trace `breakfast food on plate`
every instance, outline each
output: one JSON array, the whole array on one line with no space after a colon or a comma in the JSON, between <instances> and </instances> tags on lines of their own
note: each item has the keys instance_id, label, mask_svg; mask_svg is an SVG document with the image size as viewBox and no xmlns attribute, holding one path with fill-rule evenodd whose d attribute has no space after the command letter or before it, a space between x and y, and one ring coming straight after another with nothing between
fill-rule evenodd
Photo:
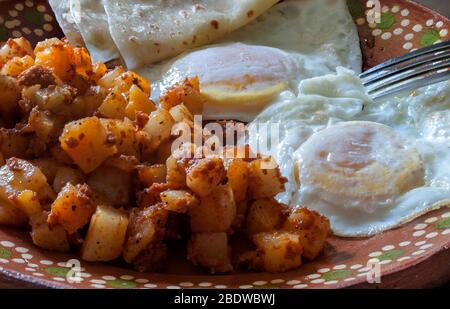
<instances>
[{"instance_id":1,"label":"breakfast food on plate","mask_svg":"<svg viewBox=\"0 0 450 309\"><path fill-rule=\"evenodd\" d=\"M359 73L362 67L358 35L344 1L310 0L302 1L292 0L278 3L252 22L229 34L213 45L207 45L184 53L174 58L156 65L145 66L137 69L138 73L152 80L152 95L154 100L168 89L173 82L180 82L186 77L198 76L202 85L202 94L205 98L202 115L204 119L233 119L247 122L252 120L267 106L280 100L279 94L285 89L297 95L300 81L307 78L333 73L338 65L350 68Z\"/></svg>"},{"instance_id":2,"label":"breakfast food on plate","mask_svg":"<svg viewBox=\"0 0 450 309\"><path fill-rule=\"evenodd\" d=\"M120 66L109 69L102 63L93 64L86 50L55 38L42 41L33 49L27 39L9 39L0 50L1 127L0 132L0 224L32 229L30 234L34 244L47 250L79 252L84 261L109 261L121 258L140 271L162 271L169 246L187 245L187 260L214 273L229 272L238 267L271 272L282 272L299 267L303 257L313 259L323 250L330 228L328 219L301 206L291 207L277 202L273 197L284 190L285 178L281 176L278 168L266 169L265 165L273 161L270 157L254 153L247 145L226 147L223 152L211 156L202 146L186 142L171 151L172 142L180 136L171 128L183 124L191 131L197 126L188 107L202 99L198 78L186 79L182 84L176 84L162 97L158 107L150 98L150 83L137 74ZM248 239L246 250L234 244L233 239ZM201 138L211 134L200 125ZM236 156L242 151L243 157Z\"/></svg>"},{"instance_id":3,"label":"breakfast food on plate","mask_svg":"<svg viewBox=\"0 0 450 309\"><path fill-rule=\"evenodd\" d=\"M450 204L450 178L448 174L448 163L450 158L447 120L450 106L450 82L445 82L417 90L411 95L387 99L381 102L374 102L367 96L359 78L351 71L339 67L335 74L304 80L300 86L300 95L283 94L283 100L270 106L257 117L251 125L263 123L278 123L280 127L280 143L269 153L279 162L282 175L288 178L285 192L277 196L278 200L289 205L299 204L318 211L329 218L334 234L342 236L369 236L400 225L434 209ZM250 136L250 146L262 137Z\"/></svg>"}]
</instances>

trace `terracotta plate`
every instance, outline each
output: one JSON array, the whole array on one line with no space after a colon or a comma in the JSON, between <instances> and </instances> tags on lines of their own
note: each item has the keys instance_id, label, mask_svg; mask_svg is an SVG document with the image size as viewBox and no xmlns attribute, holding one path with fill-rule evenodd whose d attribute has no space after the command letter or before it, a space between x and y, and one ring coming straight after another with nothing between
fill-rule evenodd
<instances>
[{"instance_id":1,"label":"terracotta plate","mask_svg":"<svg viewBox=\"0 0 450 309\"><path fill-rule=\"evenodd\" d=\"M77 262L76 256L45 251L33 246L27 233L1 227L0 232L0 273L12 279L24 281L34 286L42 286L72 288L268 288L329 288L358 287L428 287L444 283L450 279L450 208L446 207L419 218L404 226L370 238L348 239L334 237L330 239L322 256L312 262L306 262L299 270L281 274L253 273L237 273L232 275L210 276L179 260L168 261L168 274L137 273L119 264ZM433 11L408 0L381 0L381 24L369 24L365 17L367 1L349 0L349 7L359 31L364 58L364 67L368 68L388 59L418 48L449 39L450 20ZM33 42L62 34L46 1L28 0L0 2L0 42L10 37L26 36ZM367 283L379 270L381 274L381 283Z\"/></svg>"}]
</instances>

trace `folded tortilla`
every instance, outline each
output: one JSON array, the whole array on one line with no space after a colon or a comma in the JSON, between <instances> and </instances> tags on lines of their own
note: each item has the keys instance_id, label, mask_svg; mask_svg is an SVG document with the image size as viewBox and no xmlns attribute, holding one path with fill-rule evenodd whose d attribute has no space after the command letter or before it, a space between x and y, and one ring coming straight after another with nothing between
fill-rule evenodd
<instances>
[{"instance_id":1,"label":"folded tortilla","mask_svg":"<svg viewBox=\"0 0 450 309\"><path fill-rule=\"evenodd\" d=\"M133 69L146 64L151 64L175 56L188 49L210 43L223 36L247 24L280 0L141 0L132 0L128 1L116 0L102 0L108 19L110 33L128 68Z\"/></svg>"},{"instance_id":2,"label":"folded tortilla","mask_svg":"<svg viewBox=\"0 0 450 309\"><path fill-rule=\"evenodd\" d=\"M60 26L68 40L71 45L75 46L84 46L84 41L70 12L69 1L65 0L49 0L49 3L53 11Z\"/></svg>"},{"instance_id":3,"label":"folded tortilla","mask_svg":"<svg viewBox=\"0 0 450 309\"><path fill-rule=\"evenodd\" d=\"M108 62L112 60L120 58L119 53L109 32L108 19L105 11L103 5L100 0L70 0L70 11L74 21L77 25L84 40L86 46L89 51L91 56L94 61Z\"/></svg>"}]
</instances>

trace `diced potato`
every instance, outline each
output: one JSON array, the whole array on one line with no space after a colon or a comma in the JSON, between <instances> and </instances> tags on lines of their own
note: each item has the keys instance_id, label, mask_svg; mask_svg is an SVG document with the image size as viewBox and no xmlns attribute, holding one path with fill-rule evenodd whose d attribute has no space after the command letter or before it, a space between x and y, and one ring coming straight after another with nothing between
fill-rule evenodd
<instances>
[{"instance_id":1,"label":"diced potato","mask_svg":"<svg viewBox=\"0 0 450 309\"><path fill-rule=\"evenodd\" d=\"M76 169L70 167L64 166L60 166L57 170L54 178L53 185L52 185L55 192L60 192L63 187L68 183L72 184L73 185L82 184L84 181L84 177L83 173Z\"/></svg>"},{"instance_id":2,"label":"diced potato","mask_svg":"<svg viewBox=\"0 0 450 309\"><path fill-rule=\"evenodd\" d=\"M229 231L233 221L234 221L236 214L236 206L234 201L232 189L229 184L227 184L218 186L207 196L201 198L200 204L194 207L189 210L191 229L193 233L214 232L225 232Z\"/></svg>"},{"instance_id":3,"label":"diced potato","mask_svg":"<svg viewBox=\"0 0 450 309\"><path fill-rule=\"evenodd\" d=\"M164 183L166 180L166 165L164 164L155 164L157 165L146 166L142 165L137 168L139 181L146 187L150 186L154 183Z\"/></svg>"},{"instance_id":4,"label":"diced potato","mask_svg":"<svg viewBox=\"0 0 450 309\"><path fill-rule=\"evenodd\" d=\"M17 207L12 204L8 201L3 201L5 200L0 199L0 226L2 225L22 227L26 225L28 221L28 218L26 214Z\"/></svg>"},{"instance_id":5,"label":"diced potato","mask_svg":"<svg viewBox=\"0 0 450 309\"><path fill-rule=\"evenodd\" d=\"M60 145L64 150L81 169L85 173L89 173L95 169L108 157L113 155L117 152L117 148L109 139L107 134L100 121L97 117L90 117L67 123L60 138Z\"/></svg>"},{"instance_id":6,"label":"diced potato","mask_svg":"<svg viewBox=\"0 0 450 309\"><path fill-rule=\"evenodd\" d=\"M102 194L105 197L114 205L122 205L129 204L130 200L131 190L131 174L120 169L112 167L101 166L94 171L88 176L87 180L87 184L95 191Z\"/></svg>"},{"instance_id":7,"label":"diced potato","mask_svg":"<svg viewBox=\"0 0 450 309\"><path fill-rule=\"evenodd\" d=\"M186 191L182 190L168 190L161 193L160 196L162 202L166 204L166 208L167 210L179 213L184 213L193 207L197 206L199 202L197 198L190 193Z\"/></svg>"},{"instance_id":8,"label":"diced potato","mask_svg":"<svg viewBox=\"0 0 450 309\"><path fill-rule=\"evenodd\" d=\"M272 158L268 157L269 158L254 160L249 165L249 193L251 198L255 199L268 198L272 197L285 190L284 184L286 183L287 179L281 176L281 174L278 168L274 168L275 164Z\"/></svg>"},{"instance_id":9,"label":"diced potato","mask_svg":"<svg viewBox=\"0 0 450 309\"><path fill-rule=\"evenodd\" d=\"M302 247L299 236L293 233L283 232L273 232L269 233L261 233L253 236L253 241L257 248L256 253L250 263L250 268L255 270L266 271L272 273L281 273L299 267L301 263Z\"/></svg>"},{"instance_id":10,"label":"diced potato","mask_svg":"<svg viewBox=\"0 0 450 309\"><path fill-rule=\"evenodd\" d=\"M107 96L102 103L98 109L102 116L109 118L116 119L123 119L125 116L125 110L127 105L127 101L121 92L117 90L112 90Z\"/></svg>"},{"instance_id":11,"label":"diced potato","mask_svg":"<svg viewBox=\"0 0 450 309\"><path fill-rule=\"evenodd\" d=\"M70 59L71 63L75 69L76 74L80 76L82 76L83 79L88 80L93 69L93 68L90 56L88 52L85 48L81 47L75 47L77 48L73 48L73 52L70 54L71 58Z\"/></svg>"},{"instance_id":12,"label":"diced potato","mask_svg":"<svg viewBox=\"0 0 450 309\"><path fill-rule=\"evenodd\" d=\"M130 222L128 228L126 241L125 243L123 255L125 260L130 263L134 261L136 257L152 243L158 243L164 236L164 227L167 221L168 215L168 211L164 208L164 204L158 204L142 209L137 208L133 209L130 215Z\"/></svg>"},{"instance_id":13,"label":"diced potato","mask_svg":"<svg viewBox=\"0 0 450 309\"><path fill-rule=\"evenodd\" d=\"M17 82L17 80L11 77L4 75L0 75L0 91L1 95L0 114L2 118L10 116L16 107L21 97L21 89Z\"/></svg>"},{"instance_id":14,"label":"diced potato","mask_svg":"<svg viewBox=\"0 0 450 309\"><path fill-rule=\"evenodd\" d=\"M286 222L284 228L299 235L303 250L303 256L312 259L316 258L323 249L327 238L331 232L330 223L328 219L316 212L303 207L297 207L293 209Z\"/></svg>"},{"instance_id":15,"label":"diced potato","mask_svg":"<svg viewBox=\"0 0 450 309\"><path fill-rule=\"evenodd\" d=\"M31 56L27 55L23 57L15 57L7 62L3 67L0 72L0 74L15 77L19 76L21 73L30 67L34 65L34 60Z\"/></svg>"},{"instance_id":16,"label":"diced potato","mask_svg":"<svg viewBox=\"0 0 450 309\"><path fill-rule=\"evenodd\" d=\"M64 81L69 81L73 76L75 71L73 65L72 67L71 59L73 51L72 47L68 44L56 38L52 38L38 43L34 51L35 55L35 64L48 68L52 70L54 74Z\"/></svg>"},{"instance_id":17,"label":"diced potato","mask_svg":"<svg viewBox=\"0 0 450 309\"><path fill-rule=\"evenodd\" d=\"M112 89L115 85L115 79L119 77L123 72L125 72L124 68L121 66L117 66L117 67L110 71L106 73L98 80L97 84L102 87L106 89Z\"/></svg>"},{"instance_id":18,"label":"diced potato","mask_svg":"<svg viewBox=\"0 0 450 309\"><path fill-rule=\"evenodd\" d=\"M13 197L13 202L18 209L19 209L29 218L33 217L33 216L41 214L43 210L40 203L37 195L34 191L28 190L24 190L16 196Z\"/></svg>"},{"instance_id":19,"label":"diced potato","mask_svg":"<svg viewBox=\"0 0 450 309\"><path fill-rule=\"evenodd\" d=\"M230 184L233 190L233 194L236 202L240 202L245 200L247 196L247 192L249 179L249 170L248 163L240 159L233 159L231 163L228 164L227 169L227 177Z\"/></svg>"},{"instance_id":20,"label":"diced potato","mask_svg":"<svg viewBox=\"0 0 450 309\"><path fill-rule=\"evenodd\" d=\"M183 121L187 123L192 127L193 127L194 117L188 109L184 104L173 106L169 111L176 123L177 122L181 122Z\"/></svg>"},{"instance_id":21,"label":"diced potato","mask_svg":"<svg viewBox=\"0 0 450 309\"><path fill-rule=\"evenodd\" d=\"M38 139L45 143L49 143L57 140L64 126L65 120L62 116L56 115L47 110L43 110L36 106L31 111L29 115L28 122L29 129L33 129Z\"/></svg>"},{"instance_id":22,"label":"diced potato","mask_svg":"<svg viewBox=\"0 0 450 309\"><path fill-rule=\"evenodd\" d=\"M115 259L121 255L128 225L128 215L123 211L110 206L103 205L99 205L91 220L87 234L81 250L81 259L88 261L109 261Z\"/></svg>"},{"instance_id":23,"label":"diced potato","mask_svg":"<svg viewBox=\"0 0 450 309\"><path fill-rule=\"evenodd\" d=\"M208 158L200 159L187 169L186 185L197 195L201 197L208 196L219 184L223 182L226 176L226 172L223 163L222 159L217 157Z\"/></svg>"},{"instance_id":24,"label":"diced potato","mask_svg":"<svg viewBox=\"0 0 450 309\"><path fill-rule=\"evenodd\" d=\"M186 105L186 106L193 115L201 115L203 111L204 100L201 95L199 81L198 77L193 77L195 78L186 79L183 83L179 83L175 85L164 94L160 99L160 103L163 108L169 110L173 107L182 103Z\"/></svg>"},{"instance_id":25,"label":"diced potato","mask_svg":"<svg viewBox=\"0 0 450 309\"><path fill-rule=\"evenodd\" d=\"M14 129L10 129L0 128L0 150L4 157L4 158L17 157L27 157L26 154L29 144L29 138L24 134L19 131Z\"/></svg>"},{"instance_id":26,"label":"diced potato","mask_svg":"<svg viewBox=\"0 0 450 309\"><path fill-rule=\"evenodd\" d=\"M285 211L286 211L285 207L281 204L272 199L261 199L253 202L249 208L246 219L246 231L248 236L250 237L255 234L263 232L270 232L281 227L286 219Z\"/></svg>"},{"instance_id":27,"label":"diced potato","mask_svg":"<svg viewBox=\"0 0 450 309\"><path fill-rule=\"evenodd\" d=\"M137 256L133 262L134 268L139 272L160 272L164 269L165 263L167 259L167 245L158 241L157 243L152 243L144 250Z\"/></svg>"},{"instance_id":28,"label":"diced potato","mask_svg":"<svg viewBox=\"0 0 450 309\"><path fill-rule=\"evenodd\" d=\"M107 71L108 70L105 64L101 62L95 62L97 63L93 64L91 76L90 77L92 81L97 82L98 82L99 79L103 77L103 76Z\"/></svg>"},{"instance_id":29,"label":"diced potato","mask_svg":"<svg viewBox=\"0 0 450 309\"><path fill-rule=\"evenodd\" d=\"M103 102L107 95L107 91L103 88L98 86L91 86L83 94L76 97L73 101L71 105L71 111L74 117L79 118L87 117L92 115L99 107Z\"/></svg>"},{"instance_id":30,"label":"diced potato","mask_svg":"<svg viewBox=\"0 0 450 309\"><path fill-rule=\"evenodd\" d=\"M11 197L18 196L23 190L30 190L36 192L39 199L42 200L53 200L55 196L53 191L47 182L45 175L38 168L27 161L15 158L11 158L7 160L5 165L0 168L0 200L9 201Z\"/></svg>"},{"instance_id":31,"label":"diced potato","mask_svg":"<svg viewBox=\"0 0 450 309\"><path fill-rule=\"evenodd\" d=\"M93 200L93 194L87 185L77 185L76 187L69 183L67 183L59 193L56 199L51 206L51 212L48 218L48 222L50 227L57 225L61 225L69 234L72 234L89 222L89 220L94 212L96 207Z\"/></svg>"},{"instance_id":32,"label":"diced potato","mask_svg":"<svg viewBox=\"0 0 450 309\"><path fill-rule=\"evenodd\" d=\"M155 104L150 99L147 94L136 85L132 85L129 91L129 101L127 105L125 110L125 114L129 119L134 120L136 116L136 112L141 112L150 115L150 113L156 110Z\"/></svg>"},{"instance_id":33,"label":"diced potato","mask_svg":"<svg viewBox=\"0 0 450 309\"><path fill-rule=\"evenodd\" d=\"M122 120L110 119L100 119L100 120L108 135L108 136L117 148L117 154L123 154L133 156L138 156L139 149L139 145L136 136L135 126Z\"/></svg>"},{"instance_id":34,"label":"diced potato","mask_svg":"<svg viewBox=\"0 0 450 309\"><path fill-rule=\"evenodd\" d=\"M151 153L155 151L160 145L169 139L171 135L171 131L172 127L175 123L172 117L168 111L164 109L159 109L151 113L149 119L143 129L139 132L141 137L141 142L143 146L143 153Z\"/></svg>"},{"instance_id":35,"label":"diced potato","mask_svg":"<svg viewBox=\"0 0 450 309\"><path fill-rule=\"evenodd\" d=\"M22 57L27 55L34 56L33 50L29 41L22 37L18 38L8 39L6 43L0 49L0 67L11 59L15 57Z\"/></svg>"},{"instance_id":36,"label":"diced potato","mask_svg":"<svg viewBox=\"0 0 450 309\"><path fill-rule=\"evenodd\" d=\"M195 265L200 265L209 269L212 274L228 272L233 270L230 260L231 251L228 245L228 237L226 233L222 232L220 233L196 233L192 235L188 245L188 254L187 258Z\"/></svg>"},{"instance_id":37,"label":"diced potato","mask_svg":"<svg viewBox=\"0 0 450 309\"><path fill-rule=\"evenodd\" d=\"M69 250L69 243L66 231L62 227L58 225L54 226L51 229L47 223L48 212L45 211L40 214L32 217L30 222L31 226L31 237L35 245L44 249L55 251L65 252Z\"/></svg>"},{"instance_id":38,"label":"diced potato","mask_svg":"<svg viewBox=\"0 0 450 309\"><path fill-rule=\"evenodd\" d=\"M185 188L186 186L186 173L184 169L179 165L176 159L172 156L170 156L167 160L166 162L167 172L166 180L169 185L174 188Z\"/></svg>"},{"instance_id":39,"label":"diced potato","mask_svg":"<svg viewBox=\"0 0 450 309\"><path fill-rule=\"evenodd\" d=\"M149 81L132 71L126 71L119 76L115 78L114 83L114 87L121 92L125 93L129 91L134 84L138 87L148 96L150 95L150 85Z\"/></svg>"}]
</instances>

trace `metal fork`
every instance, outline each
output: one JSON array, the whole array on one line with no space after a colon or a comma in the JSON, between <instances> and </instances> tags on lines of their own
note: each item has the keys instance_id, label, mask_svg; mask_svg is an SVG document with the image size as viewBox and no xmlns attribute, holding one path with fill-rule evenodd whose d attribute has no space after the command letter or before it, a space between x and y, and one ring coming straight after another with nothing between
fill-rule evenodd
<instances>
[{"instance_id":1,"label":"metal fork","mask_svg":"<svg viewBox=\"0 0 450 309\"><path fill-rule=\"evenodd\" d=\"M377 100L403 91L412 90L446 80L450 79L450 41L446 41L411 52L399 57L391 59L368 70L359 75L363 83L372 99Z\"/></svg>"}]
</instances>

